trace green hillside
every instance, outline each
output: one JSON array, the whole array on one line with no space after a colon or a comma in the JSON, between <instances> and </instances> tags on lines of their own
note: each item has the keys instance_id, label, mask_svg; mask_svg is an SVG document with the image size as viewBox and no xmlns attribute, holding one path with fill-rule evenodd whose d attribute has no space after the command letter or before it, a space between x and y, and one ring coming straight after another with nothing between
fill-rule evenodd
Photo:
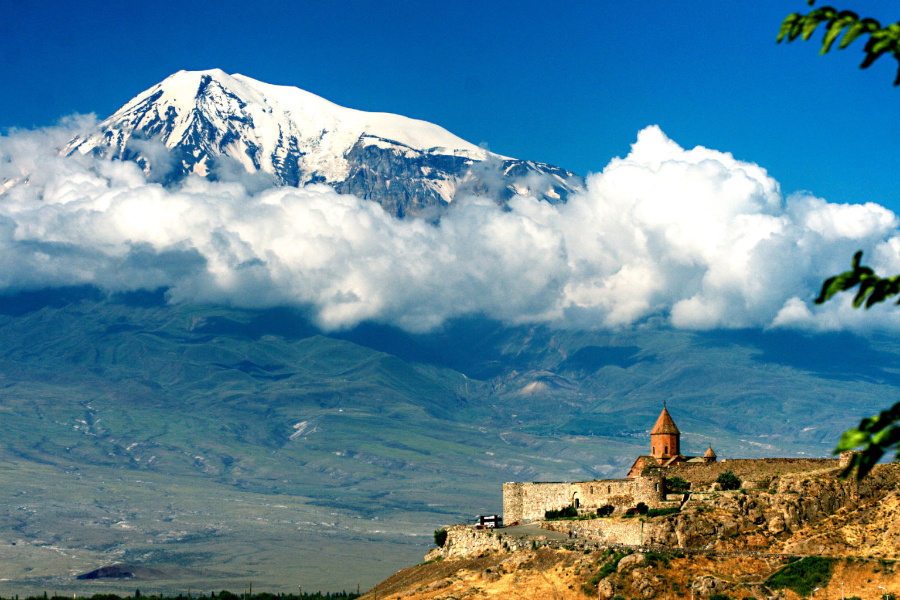
<instances>
[{"instance_id":1,"label":"green hillside","mask_svg":"<svg viewBox=\"0 0 900 600\"><path fill-rule=\"evenodd\" d=\"M170 307L153 294L106 298L87 288L3 298L0 307L0 493L14 500L0 509L0 596L32 589L78 589L71 576L121 560L168 569L166 577L141 588L180 589L189 581L215 581L232 588L247 578L260 590L294 590L299 572L312 589L352 589L360 579L364 587L425 554L434 527L502 510L500 482L514 480L569 480L621 476L648 443L648 433L664 399L682 431L684 452L702 452L710 442L721 457L816 456L828 454L842 430L878 408L896 388L898 347L891 340L744 332L702 334L673 331L650 324L628 333L562 331L539 327L508 327L482 320L459 321L439 332L418 336L371 324L347 332L319 333L295 310L242 311L220 308ZM39 570L24 570L45 554Z\"/></svg>"}]
</instances>

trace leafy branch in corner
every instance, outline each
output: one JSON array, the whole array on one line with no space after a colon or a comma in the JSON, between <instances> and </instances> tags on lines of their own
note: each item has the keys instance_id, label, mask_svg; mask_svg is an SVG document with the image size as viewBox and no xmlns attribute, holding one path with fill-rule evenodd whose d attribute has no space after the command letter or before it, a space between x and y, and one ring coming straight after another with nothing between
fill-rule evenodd
<instances>
[{"instance_id":1,"label":"leafy branch in corner","mask_svg":"<svg viewBox=\"0 0 900 600\"><path fill-rule=\"evenodd\" d=\"M858 480L864 478L891 447L900 445L900 428L897 424L900 420L900 401L892 407L873 417L863 419L857 427L846 431L842 435L835 452L850 451L861 446L865 447L862 451L853 455L852 459L841 475L846 477L856 468ZM898 447L896 459L900 461L900 447Z\"/></svg>"},{"instance_id":2,"label":"leafy branch in corner","mask_svg":"<svg viewBox=\"0 0 900 600\"><path fill-rule=\"evenodd\" d=\"M857 427L844 432L834 453L854 450L862 445L863 449L860 453L855 454L842 475L846 476L856 468L857 478L862 479L892 446L898 446L897 459L900 459L900 401L888 410L882 411L879 415L863 419ZM853 301L854 309L863 306L867 309L900 293L900 275L884 278L877 276L870 267L861 265L863 252L859 251L854 254L851 265L851 270L829 278L823 282L821 292L814 302L821 305L840 292L847 291L860 286Z\"/></svg>"},{"instance_id":3,"label":"leafy branch in corner","mask_svg":"<svg viewBox=\"0 0 900 600\"><path fill-rule=\"evenodd\" d=\"M826 6L811 10L808 14L792 13L783 20L776 42L792 42L799 38L808 42L820 24L824 24L825 31L820 54L826 54L837 44L838 49L844 50L857 39L868 36L863 50L865 56L859 68L866 69L885 54L891 54L899 64L894 86L900 85L900 22L884 26L874 18L861 18L856 12ZM834 453L838 453L862 447L862 451L853 455L851 462L842 475L846 476L855 469L857 478L862 479L893 446L897 448L896 460L900 460L900 401L878 415L862 420L857 427L844 432ZM900 294L900 275L880 278L871 268L861 265L862 251L854 255L851 270L829 278L824 283L815 304L822 304L837 294L858 287L853 303L854 309L863 306L867 309ZM814 6L816 0L806 0L809 6Z\"/></svg>"},{"instance_id":4,"label":"leafy branch in corner","mask_svg":"<svg viewBox=\"0 0 900 600\"><path fill-rule=\"evenodd\" d=\"M839 11L830 5L812 10L809 14L793 13L787 16L783 22L777 38L778 44L786 38L789 43L799 38L808 41L820 24L825 23L825 32L820 53L824 55L830 51L839 37L838 49L844 49L861 36L869 36L863 51L866 55L859 68L866 69L885 54L892 54L898 62L898 71L893 85L900 86L900 22L883 27L878 20L871 18L860 18L857 13L847 10ZM811 7L816 0L806 0Z\"/></svg>"}]
</instances>

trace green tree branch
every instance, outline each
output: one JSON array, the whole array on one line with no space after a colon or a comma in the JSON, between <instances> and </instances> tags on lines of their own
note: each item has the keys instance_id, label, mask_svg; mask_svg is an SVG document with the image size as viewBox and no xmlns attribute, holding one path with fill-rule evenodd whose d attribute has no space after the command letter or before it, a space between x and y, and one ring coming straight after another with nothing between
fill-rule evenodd
<instances>
[{"instance_id":1,"label":"green tree branch","mask_svg":"<svg viewBox=\"0 0 900 600\"><path fill-rule=\"evenodd\" d=\"M834 452L838 453L862 447L862 451L855 455L843 474L845 476L855 469L857 478L862 479L892 447L897 447L896 459L900 459L900 401L892 407L875 416L863 419L857 427L844 432ZM871 268L861 265L863 252L858 250L853 257L850 270L827 279L823 284L819 296L815 299L815 304L823 304L838 293L851 290L860 286L853 301L854 309L863 306L867 309L900 293L900 275L886 278L878 277Z\"/></svg>"},{"instance_id":2,"label":"green tree branch","mask_svg":"<svg viewBox=\"0 0 900 600\"><path fill-rule=\"evenodd\" d=\"M900 85L900 22L883 27L878 20L871 18L860 18L857 13L847 10L839 11L829 5L811 11L807 14L791 13L783 22L777 38L778 44L784 40L792 42L799 38L808 41L821 23L825 23L825 32L820 53L824 55L830 51L837 40L843 34L837 49L845 49L859 37L869 36L863 49L865 56L859 68L865 69L869 67L877 60L887 54L892 54L898 63L898 71L893 85ZM807 0L810 6L814 5L815 0Z\"/></svg>"},{"instance_id":3,"label":"green tree branch","mask_svg":"<svg viewBox=\"0 0 900 600\"><path fill-rule=\"evenodd\" d=\"M900 85L900 22L883 27L877 19L862 17L850 10L839 11L828 5L811 11L807 14L793 13L785 17L777 37L777 42L792 42L799 38L808 42L820 24L826 24L820 54L827 54L839 38L838 49L845 49L860 37L868 37L863 50L865 56L859 68L866 69L885 54L891 54L898 61L898 71L894 81L895 86ZM891 448L897 449L895 460L900 460L900 401L878 415L863 419L857 427L844 432L835 450L835 454L860 448L862 452L856 453L841 476L846 476L855 470L857 479L864 478ZM871 268L861 265L862 250L854 255L850 270L829 278L824 283L815 304L823 304L837 294L858 287L853 303L854 309L863 306L867 309L900 294L900 275L880 278ZM808 6L814 6L816 0L807 0Z\"/></svg>"}]
</instances>

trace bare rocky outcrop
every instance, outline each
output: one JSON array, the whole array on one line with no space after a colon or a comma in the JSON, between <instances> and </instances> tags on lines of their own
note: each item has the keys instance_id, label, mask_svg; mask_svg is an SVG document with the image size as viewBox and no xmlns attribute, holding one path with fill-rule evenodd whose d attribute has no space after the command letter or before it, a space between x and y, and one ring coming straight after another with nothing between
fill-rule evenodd
<instances>
[{"instance_id":1,"label":"bare rocky outcrop","mask_svg":"<svg viewBox=\"0 0 900 600\"><path fill-rule=\"evenodd\" d=\"M618 562L617 571L620 572L635 567L644 565L647 563L647 559L644 554L636 553L624 557Z\"/></svg>"},{"instance_id":2,"label":"bare rocky outcrop","mask_svg":"<svg viewBox=\"0 0 900 600\"><path fill-rule=\"evenodd\" d=\"M662 546L689 548L721 548L722 543L734 538L743 537L743 544L769 546L784 537L796 534L805 528L835 514L841 510L852 511L862 504L870 504L892 492L900 480L900 465L881 465L862 482L838 479L835 472L824 473L816 477L808 473L773 478L766 490L723 492L709 496L701 502L689 502L681 513L664 518L654 519L647 523L644 530L645 543Z\"/></svg>"},{"instance_id":3,"label":"bare rocky outcrop","mask_svg":"<svg viewBox=\"0 0 900 600\"><path fill-rule=\"evenodd\" d=\"M728 587L728 583L723 580L711 575L703 575L696 578L693 582L691 587L699 597L707 597L713 594L725 591Z\"/></svg>"},{"instance_id":4,"label":"bare rocky outcrop","mask_svg":"<svg viewBox=\"0 0 900 600\"><path fill-rule=\"evenodd\" d=\"M616 583L616 580L611 577L608 577L601 580L597 585L598 591L598 597L602 600L609 600L617 593L618 587Z\"/></svg>"},{"instance_id":5,"label":"bare rocky outcrop","mask_svg":"<svg viewBox=\"0 0 900 600\"><path fill-rule=\"evenodd\" d=\"M632 581L631 584L632 589L638 593L640 597L648 599L654 597L663 584L663 580L659 577L654 575L652 571L645 569L637 568L632 571L631 576Z\"/></svg>"}]
</instances>

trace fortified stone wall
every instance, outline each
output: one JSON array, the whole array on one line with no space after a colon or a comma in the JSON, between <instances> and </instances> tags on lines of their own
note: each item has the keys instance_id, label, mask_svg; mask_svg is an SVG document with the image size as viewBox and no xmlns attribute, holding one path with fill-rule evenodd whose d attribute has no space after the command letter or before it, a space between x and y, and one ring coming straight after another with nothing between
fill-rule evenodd
<instances>
[{"instance_id":1,"label":"fortified stone wall","mask_svg":"<svg viewBox=\"0 0 900 600\"><path fill-rule=\"evenodd\" d=\"M506 525L543 518L545 510L557 510L569 505L571 501L570 491L571 483L534 483L524 482L522 483L504 483L503 488L503 518Z\"/></svg>"},{"instance_id":2,"label":"fortified stone wall","mask_svg":"<svg viewBox=\"0 0 900 600\"><path fill-rule=\"evenodd\" d=\"M548 521L541 524L542 529L563 533L574 532L580 538L587 538L607 544L638 545L642 544L642 521L637 518L629 520L616 520L598 519L579 521Z\"/></svg>"},{"instance_id":3,"label":"fortified stone wall","mask_svg":"<svg viewBox=\"0 0 900 600\"><path fill-rule=\"evenodd\" d=\"M455 525L446 528L447 538L443 547L433 549L425 556L425 560L432 560L439 557L446 559L465 558L478 556L488 552L515 551L526 549L531 546L532 541L503 535L503 529L494 531L487 529L477 529L471 526L463 525Z\"/></svg>"},{"instance_id":4,"label":"fortified stone wall","mask_svg":"<svg viewBox=\"0 0 900 600\"><path fill-rule=\"evenodd\" d=\"M692 489L696 490L706 488L713 483L720 474L726 471L731 471L743 481L750 482L767 482L776 476L794 473L799 473L832 469L838 468L839 459L799 459L778 458L774 459L731 459L713 463L684 463L668 468L665 472L666 476L678 476L692 483Z\"/></svg>"},{"instance_id":5,"label":"fortified stone wall","mask_svg":"<svg viewBox=\"0 0 900 600\"><path fill-rule=\"evenodd\" d=\"M652 507L657 505L665 496L661 476L643 477L632 479L599 480L567 483L543 483L539 482L523 483L507 483L503 485L503 504L504 520L506 524L542 519L547 510L558 510L573 504L583 511L593 511L607 504L619 509L634 507L638 502L643 502Z\"/></svg>"}]
</instances>

